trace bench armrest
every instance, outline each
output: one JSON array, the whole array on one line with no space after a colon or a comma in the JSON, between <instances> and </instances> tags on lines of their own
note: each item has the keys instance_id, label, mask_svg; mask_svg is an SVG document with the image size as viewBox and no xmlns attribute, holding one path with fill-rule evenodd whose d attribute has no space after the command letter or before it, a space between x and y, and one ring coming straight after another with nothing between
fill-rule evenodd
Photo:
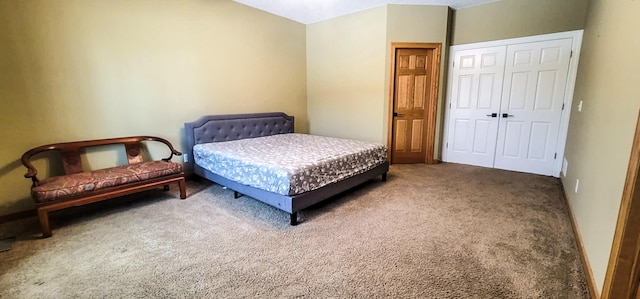
<instances>
[{"instance_id":1,"label":"bench armrest","mask_svg":"<svg viewBox=\"0 0 640 299\"><path fill-rule=\"evenodd\" d=\"M31 178L34 186L38 186L39 182L37 175L37 169L32 165L30 161L32 156L41 152L51 150L56 148L50 145L46 146L42 146L34 148L24 153L21 158L22 163L27 169L27 173L23 175L26 178Z\"/></svg>"},{"instance_id":2,"label":"bench armrest","mask_svg":"<svg viewBox=\"0 0 640 299\"><path fill-rule=\"evenodd\" d=\"M169 157L161 159L161 160L166 161L168 161L172 159L173 155L180 156L182 155L182 153L174 148L170 142L165 139L159 137L149 136L144 136L145 140L155 141L164 143L170 150L171 152Z\"/></svg>"}]
</instances>

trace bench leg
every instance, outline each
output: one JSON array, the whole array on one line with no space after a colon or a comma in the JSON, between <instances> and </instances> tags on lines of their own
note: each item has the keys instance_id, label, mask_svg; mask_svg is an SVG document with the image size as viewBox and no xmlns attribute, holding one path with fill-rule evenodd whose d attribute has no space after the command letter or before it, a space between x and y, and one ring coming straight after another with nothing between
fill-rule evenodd
<instances>
[{"instance_id":1,"label":"bench leg","mask_svg":"<svg viewBox=\"0 0 640 299\"><path fill-rule=\"evenodd\" d=\"M48 212L44 210L38 209L38 215L41 228L43 235L44 238L51 237L52 233L49 225Z\"/></svg>"},{"instance_id":2,"label":"bench leg","mask_svg":"<svg viewBox=\"0 0 640 299\"><path fill-rule=\"evenodd\" d=\"M180 197L181 199L185 199L186 197L186 182L184 178L183 178L179 181L178 181L180 192Z\"/></svg>"}]
</instances>

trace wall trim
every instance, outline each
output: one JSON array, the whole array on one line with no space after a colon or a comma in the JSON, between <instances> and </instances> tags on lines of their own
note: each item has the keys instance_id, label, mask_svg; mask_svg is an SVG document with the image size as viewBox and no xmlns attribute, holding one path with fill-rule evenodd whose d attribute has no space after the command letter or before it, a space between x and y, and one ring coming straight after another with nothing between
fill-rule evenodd
<instances>
[{"instance_id":1,"label":"wall trim","mask_svg":"<svg viewBox=\"0 0 640 299\"><path fill-rule=\"evenodd\" d=\"M576 244L579 252L586 278L589 290L590 298L595 299L600 299L600 294L597 289L597 285L593 273L584 245L581 235L579 231L572 207L569 201L566 190L561 180L561 185L563 198L568 210L574 235L576 240Z\"/></svg>"},{"instance_id":2,"label":"wall trim","mask_svg":"<svg viewBox=\"0 0 640 299\"><path fill-rule=\"evenodd\" d=\"M601 298L636 298L638 294L638 287L640 279L640 255L639 251L640 245L638 236L640 232L640 225L638 225L638 219L640 212L640 115L637 122L623 191L610 255L603 286Z\"/></svg>"},{"instance_id":3,"label":"wall trim","mask_svg":"<svg viewBox=\"0 0 640 299\"><path fill-rule=\"evenodd\" d=\"M26 218L37 216L37 210L35 209L29 209L31 210L26 210L0 216L0 224L4 224L5 223L23 219Z\"/></svg>"}]
</instances>

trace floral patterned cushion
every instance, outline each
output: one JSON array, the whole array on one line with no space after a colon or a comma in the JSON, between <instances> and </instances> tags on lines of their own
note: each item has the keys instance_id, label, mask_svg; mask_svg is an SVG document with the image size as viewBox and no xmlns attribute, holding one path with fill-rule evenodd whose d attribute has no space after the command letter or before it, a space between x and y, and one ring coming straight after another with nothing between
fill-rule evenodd
<instances>
[{"instance_id":1,"label":"floral patterned cushion","mask_svg":"<svg viewBox=\"0 0 640 299\"><path fill-rule=\"evenodd\" d=\"M182 166L176 163L161 161L146 162L115 167L61 176L51 177L40 181L38 186L32 188L32 196L35 201L40 203L77 195L129 183L137 182L167 175L178 174L182 172Z\"/></svg>"}]
</instances>

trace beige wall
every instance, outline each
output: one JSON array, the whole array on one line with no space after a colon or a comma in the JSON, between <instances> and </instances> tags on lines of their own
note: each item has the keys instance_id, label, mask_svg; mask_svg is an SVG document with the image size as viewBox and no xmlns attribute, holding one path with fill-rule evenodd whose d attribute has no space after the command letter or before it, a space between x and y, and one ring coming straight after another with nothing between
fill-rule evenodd
<instances>
[{"instance_id":1,"label":"beige wall","mask_svg":"<svg viewBox=\"0 0 640 299\"><path fill-rule=\"evenodd\" d=\"M589 0L504 0L483 5L462 9L455 11L452 44L455 45L512 38L583 29Z\"/></svg>"},{"instance_id":2,"label":"beige wall","mask_svg":"<svg viewBox=\"0 0 640 299\"><path fill-rule=\"evenodd\" d=\"M441 137L441 123L444 116L443 112L446 71L448 42L447 36L448 32L449 12L449 8L445 6L401 5L388 5L387 42L387 50L385 67L385 73L387 77L385 84L386 105L384 105L384 135L386 139L388 131L388 123L390 72L390 43L396 42L439 43L442 45L438 90L436 130L434 149L434 155L436 159L440 159L441 149L440 143Z\"/></svg>"},{"instance_id":3,"label":"beige wall","mask_svg":"<svg viewBox=\"0 0 640 299\"><path fill-rule=\"evenodd\" d=\"M142 134L156 135L167 138L183 150L182 124L204 114L274 111L283 111L296 116L297 131L382 142L386 142L389 77L389 42L446 42L446 8L389 5L306 26L225 0L160 2L154 1L24 1L0 0L0 67L0 137L3 141L0 156L0 215L31 208L32 204L28 197L29 182L22 177L24 171L18 159L29 148L51 142ZM640 40L628 35L621 28L640 28L640 2L592 0L584 27L588 0L509 0L458 10L455 14L452 45L540 34L586 28L567 144L568 175L562 180L574 211L598 287L602 288L640 101L639 74L632 69L639 64ZM584 110L578 113L575 105L584 100ZM580 180L579 193L573 193L576 179Z\"/></svg>"},{"instance_id":4,"label":"beige wall","mask_svg":"<svg viewBox=\"0 0 640 299\"><path fill-rule=\"evenodd\" d=\"M28 1L0 0L0 95L0 191L0 216L34 207L28 193L30 182L22 177L25 171L18 159L29 148L48 143L132 135L156 135L169 139L178 149L183 150L183 124L205 114L214 114L271 111L283 111L296 117L297 131L306 132L308 126L306 102L305 29L304 25L226 0L201 1L197 0L173 1L135 0L101 1Z\"/></svg>"},{"instance_id":5,"label":"beige wall","mask_svg":"<svg viewBox=\"0 0 640 299\"><path fill-rule=\"evenodd\" d=\"M609 1L597 0L591 2L589 9L583 42L566 148L566 157L568 164L567 176L561 179L575 215L598 288L602 289L610 252L624 184L636 122L640 106L640 74L636 69L640 64L640 39L635 35L630 35L624 28L640 28L640 2L628 1ZM577 107L580 100L584 102L582 112L578 112ZM574 193L576 180L580 180L578 193Z\"/></svg>"},{"instance_id":6,"label":"beige wall","mask_svg":"<svg viewBox=\"0 0 640 299\"><path fill-rule=\"evenodd\" d=\"M426 42L445 43L447 34L448 7L439 6L388 5L312 24L307 26L307 70L308 112L310 124L310 132L314 134L358 139L386 143L387 142L390 47L390 42ZM440 77L444 79L444 71Z\"/></svg>"},{"instance_id":7,"label":"beige wall","mask_svg":"<svg viewBox=\"0 0 640 299\"><path fill-rule=\"evenodd\" d=\"M312 24L307 25L307 110L310 126L310 133L320 135L383 142L385 98L384 88L386 79L385 66L386 30L387 6L372 9Z\"/></svg>"}]
</instances>

